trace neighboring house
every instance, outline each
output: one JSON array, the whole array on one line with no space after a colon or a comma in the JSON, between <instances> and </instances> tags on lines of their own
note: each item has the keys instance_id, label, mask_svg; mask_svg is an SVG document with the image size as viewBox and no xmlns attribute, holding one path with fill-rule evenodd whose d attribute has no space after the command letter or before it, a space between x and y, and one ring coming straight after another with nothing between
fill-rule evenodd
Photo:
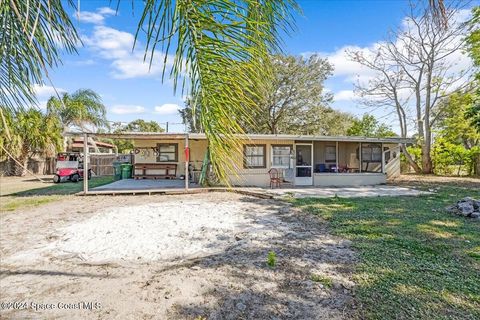
<instances>
[{"instance_id":1,"label":"neighboring house","mask_svg":"<svg viewBox=\"0 0 480 320\"><path fill-rule=\"evenodd\" d=\"M412 142L408 139L392 138L342 137L320 136L272 135L255 134L246 136L242 153L231 156L238 169L236 173L229 175L231 184L239 186L268 186L270 182L269 169L275 168L282 172L285 179L295 186L338 186L371 185L386 183L386 179L400 174L400 153L399 144ZM204 134L140 133L125 133L118 137L108 136L114 138L132 139L134 144L134 161L138 168L140 164L145 164L144 169L134 170L137 176L145 175L158 178L167 176L171 178L185 176L185 148L187 136L190 156L189 163L197 177L207 150L207 142Z\"/></svg>"},{"instance_id":2,"label":"neighboring house","mask_svg":"<svg viewBox=\"0 0 480 320\"><path fill-rule=\"evenodd\" d=\"M88 145L90 153L110 154L114 153L116 146L112 144L91 139L88 139ZM74 137L67 143L66 150L68 152L77 152L82 153L84 152L83 147L84 149L84 141L83 137Z\"/></svg>"}]
</instances>

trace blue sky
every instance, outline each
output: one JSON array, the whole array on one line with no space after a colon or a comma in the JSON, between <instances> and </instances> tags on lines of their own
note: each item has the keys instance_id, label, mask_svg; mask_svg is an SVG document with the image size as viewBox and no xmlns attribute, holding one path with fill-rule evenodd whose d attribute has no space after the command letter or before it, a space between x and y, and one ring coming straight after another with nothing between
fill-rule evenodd
<instances>
[{"instance_id":1,"label":"blue sky","mask_svg":"<svg viewBox=\"0 0 480 320\"><path fill-rule=\"evenodd\" d=\"M184 131L177 109L183 107L182 93L178 92L174 95L171 81L161 82L162 59L156 59L149 73L147 64L142 63L142 43L137 51L131 51L137 21L141 9L136 9L133 16L130 1L121 1L118 13L108 7L109 1L81 1L80 19L77 19L72 8L71 13L84 44L79 50L79 54L64 56L64 65L50 72L53 84L58 90L72 92L80 88L89 88L99 93L108 109L108 119L112 121L128 122L139 118L156 121L161 123L170 122L170 131ZM318 53L327 58L334 64L335 70L334 74L326 83L326 88L335 94L334 108L360 115L369 111L357 105L352 99L353 79L355 74L362 71L344 58L344 50L349 47L360 48L370 47L376 42L381 41L389 29L399 25L404 17L409 2L400 0L365 0L361 1L349 0L306 0L298 1L305 14L296 18L297 30L289 37L284 38L284 52L294 55ZM36 88L40 105L44 106L48 97L54 93L49 82L44 86ZM381 117L382 113L377 110L376 115ZM387 122L391 120L382 118Z\"/></svg>"}]
</instances>

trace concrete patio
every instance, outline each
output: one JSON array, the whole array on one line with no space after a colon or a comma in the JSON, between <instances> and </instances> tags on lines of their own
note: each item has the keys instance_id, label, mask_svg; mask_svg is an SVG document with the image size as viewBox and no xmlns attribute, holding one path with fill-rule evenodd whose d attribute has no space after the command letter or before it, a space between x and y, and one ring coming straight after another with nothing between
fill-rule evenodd
<instances>
[{"instance_id":1,"label":"concrete patio","mask_svg":"<svg viewBox=\"0 0 480 320\"><path fill-rule=\"evenodd\" d=\"M94 191L108 191L131 190L138 190L171 189L183 189L185 186L185 180L155 179L122 179L124 180L119 180L112 183L100 186L92 189ZM198 188L198 184L190 183L190 188Z\"/></svg>"},{"instance_id":2,"label":"concrete patio","mask_svg":"<svg viewBox=\"0 0 480 320\"><path fill-rule=\"evenodd\" d=\"M429 193L427 192L409 188L391 185L379 185L377 186L334 187L296 187L278 188L272 189L268 188L250 187L233 188L232 190L238 192L266 197L279 199L287 197L302 198L312 197L319 198L325 198L337 196L345 198L362 197L397 196L416 196ZM154 180L142 179L138 180L130 179L124 179L105 185L91 189L90 192L95 193L131 193L135 194L146 193L185 193L185 180L168 180L160 179ZM203 188L196 184L190 183L191 192L210 191L226 191L227 189L223 187L217 188Z\"/></svg>"},{"instance_id":3,"label":"concrete patio","mask_svg":"<svg viewBox=\"0 0 480 320\"><path fill-rule=\"evenodd\" d=\"M287 197L302 198L314 197L315 198L326 198L338 196L343 198L366 197L398 196L416 196L424 194L429 194L429 192L403 187L390 185L379 185L377 186L366 186L344 187L307 187L285 188L272 189L254 188L249 188L249 190L254 191L263 192L271 195L275 198L283 198Z\"/></svg>"}]
</instances>

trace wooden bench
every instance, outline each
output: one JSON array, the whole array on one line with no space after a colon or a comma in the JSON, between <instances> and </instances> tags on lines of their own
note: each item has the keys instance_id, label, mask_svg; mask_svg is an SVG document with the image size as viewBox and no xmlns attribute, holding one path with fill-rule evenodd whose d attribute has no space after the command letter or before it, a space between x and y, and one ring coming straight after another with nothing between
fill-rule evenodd
<instances>
[{"instance_id":1,"label":"wooden bench","mask_svg":"<svg viewBox=\"0 0 480 320\"><path fill-rule=\"evenodd\" d=\"M133 175L134 179L175 179L177 170L177 164L172 164L150 163L135 163L134 166L134 170ZM149 173L148 170L162 170L166 173L163 174L157 173ZM141 174L137 174L137 171L141 171L143 172Z\"/></svg>"}]
</instances>

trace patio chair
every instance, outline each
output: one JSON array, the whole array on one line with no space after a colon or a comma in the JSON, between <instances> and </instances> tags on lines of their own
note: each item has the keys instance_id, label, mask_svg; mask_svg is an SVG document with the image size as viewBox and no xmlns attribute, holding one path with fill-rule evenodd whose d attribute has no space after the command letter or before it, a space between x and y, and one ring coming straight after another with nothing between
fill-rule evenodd
<instances>
[{"instance_id":1,"label":"patio chair","mask_svg":"<svg viewBox=\"0 0 480 320\"><path fill-rule=\"evenodd\" d=\"M270 188L274 189L273 188L276 184L279 188L282 181L278 170L274 168L273 168L268 171L268 172L270 176Z\"/></svg>"}]
</instances>

